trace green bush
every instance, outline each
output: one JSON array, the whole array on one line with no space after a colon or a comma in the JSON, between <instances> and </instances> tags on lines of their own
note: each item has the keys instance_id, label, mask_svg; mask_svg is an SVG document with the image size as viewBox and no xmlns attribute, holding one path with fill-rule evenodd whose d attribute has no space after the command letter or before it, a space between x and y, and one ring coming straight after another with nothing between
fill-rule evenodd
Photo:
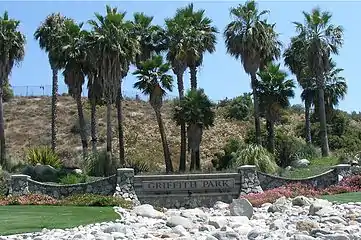
<instances>
[{"instance_id":1,"label":"green bush","mask_svg":"<svg viewBox=\"0 0 361 240\"><path fill-rule=\"evenodd\" d=\"M239 120L241 121L248 120L251 115L252 115L253 109L253 104L251 96L251 94L247 93L245 93L241 96L239 96L229 101L226 112L226 116L224 117L231 119Z\"/></svg>"},{"instance_id":2,"label":"green bush","mask_svg":"<svg viewBox=\"0 0 361 240\"><path fill-rule=\"evenodd\" d=\"M320 157L320 151L310 144L308 144L302 139L297 137L279 133L276 136L275 147L276 145L276 153L275 153L278 165L282 167L285 167L290 165L292 161L305 158L309 160L316 157Z\"/></svg>"},{"instance_id":3,"label":"green bush","mask_svg":"<svg viewBox=\"0 0 361 240\"><path fill-rule=\"evenodd\" d=\"M55 168L60 168L62 164L57 154L52 151L52 149L46 146L41 146L39 147L35 147L28 149L28 150L26 154L26 162L32 165L40 164L43 165L49 165Z\"/></svg>"},{"instance_id":4,"label":"green bush","mask_svg":"<svg viewBox=\"0 0 361 240\"><path fill-rule=\"evenodd\" d=\"M0 197L2 196L6 196L8 192L9 188L10 176L10 174L5 171L1 169L1 166L0 169Z\"/></svg>"},{"instance_id":5,"label":"green bush","mask_svg":"<svg viewBox=\"0 0 361 240\"><path fill-rule=\"evenodd\" d=\"M83 183L87 182L88 178L88 176L84 174L80 174L70 173L72 174L68 174L60 178L59 181L62 184L74 184Z\"/></svg>"},{"instance_id":6,"label":"green bush","mask_svg":"<svg viewBox=\"0 0 361 240\"><path fill-rule=\"evenodd\" d=\"M235 153L233 153L233 157L231 161L231 168L236 168L243 165L254 165L258 168L257 169L263 172L270 173L275 173L278 169L278 167L274 159L274 156L267 151L266 149L261 146L251 144L239 150Z\"/></svg>"},{"instance_id":7,"label":"green bush","mask_svg":"<svg viewBox=\"0 0 361 240\"><path fill-rule=\"evenodd\" d=\"M244 139L244 142L247 144L256 144L256 140L255 129L256 128L252 127L250 128L249 128ZM266 130L265 124L261 124L261 145L264 147L268 146L267 145L267 138L268 134Z\"/></svg>"},{"instance_id":8,"label":"green bush","mask_svg":"<svg viewBox=\"0 0 361 240\"><path fill-rule=\"evenodd\" d=\"M109 176L113 174L115 174L117 166L115 164L119 162L115 155L109 157L106 151L107 150L102 150L96 153L92 153L87 156L85 160L85 168L87 175L97 177L104 177Z\"/></svg>"},{"instance_id":9,"label":"green bush","mask_svg":"<svg viewBox=\"0 0 361 240\"><path fill-rule=\"evenodd\" d=\"M127 159L125 162L125 166L128 168L132 168L134 169L134 173L137 174L148 172L152 172L156 170L157 169L157 165L153 162L152 162L147 159Z\"/></svg>"},{"instance_id":10,"label":"green bush","mask_svg":"<svg viewBox=\"0 0 361 240\"><path fill-rule=\"evenodd\" d=\"M80 134L81 131L80 126L79 120L78 117L77 117L70 131L72 132L70 133L76 134ZM90 134L90 117L86 114L84 114L85 126L86 137L87 136L91 135Z\"/></svg>"},{"instance_id":11,"label":"green bush","mask_svg":"<svg viewBox=\"0 0 361 240\"><path fill-rule=\"evenodd\" d=\"M108 196L89 194L82 194L80 195L74 195L67 197L62 200L62 205L66 205L85 206L100 206L104 207L109 206L121 206L124 208L130 208L132 204L130 201L127 201L121 198L114 197L112 196Z\"/></svg>"},{"instance_id":12,"label":"green bush","mask_svg":"<svg viewBox=\"0 0 361 240\"><path fill-rule=\"evenodd\" d=\"M212 159L212 163L213 167L217 170L222 170L228 168L233 157L233 155L232 154L238 151L243 145L243 144L240 140L236 139L232 138L234 139L229 139L221 151L215 154L214 159Z\"/></svg>"},{"instance_id":13,"label":"green bush","mask_svg":"<svg viewBox=\"0 0 361 240\"><path fill-rule=\"evenodd\" d=\"M8 82L6 82L3 87L3 101L6 102L10 101L14 96L14 94L13 90L11 86Z\"/></svg>"}]
</instances>

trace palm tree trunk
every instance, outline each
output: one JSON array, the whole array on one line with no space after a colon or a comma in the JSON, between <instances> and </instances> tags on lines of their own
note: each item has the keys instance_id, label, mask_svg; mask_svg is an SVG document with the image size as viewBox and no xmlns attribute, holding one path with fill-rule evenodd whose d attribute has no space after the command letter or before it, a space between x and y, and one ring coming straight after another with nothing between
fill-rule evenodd
<instances>
[{"instance_id":1,"label":"palm tree trunk","mask_svg":"<svg viewBox=\"0 0 361 240\"><path fill-rule=\"evenodd\" d=\"M180 154L180 158L179 171L181 172L185 172L186 170L186 125L185 121L181 121L180 128L181 126L181 141ZM177 82L178 88L179 98L181 101L184 97L184 91L183 76L183 72L175 74L177 75Z\"/></svg>"},{"instance_id":2,"label":"palm tree trunk","mask_svg":"<svg viewBox=\"0 0 361 240\"><path fill-rule=\"evenodd\" d=\"M107 136L107 142L106 149L107 153L112 153L112 125L111 120L112 104L109 102L107 102L107 111L106 115L107 129L106 128Z\"/></svg>"},{"instance_id":3,"label":"palm tree trunk","mask_svg":"<svg viewBox=\"0 0 361 240\"><path fill-rule=\"evenodd\" d=\"M77 94L76 100L77 106L79 123L80 129L80 133L82 145L83 153L84 160L87 155L88 145L86 130L86 125L83 112L83 108L81 98L81 94Z\"/></svg>"},{"instance_id":4,"label":"palm tree trunk","mask_svg":"<svg viewBox=\"0 0 361 240\"><path fill-rule=\"evenodd\" d=\"M4 77L2 76L0 76L0 166L4 167L5 169L6 165L6 158L5 139L4 120L3 99L3 95Z\"/></svg>"},{"instance_id":5,"label":"palm tree trunk","mask_svg":"<svg viewBox=\"0 0 361 240\"><path fill-rule=\"evenodd\" d=\"M254 121L255 126L256 144L261 145L261 134L260 121L259 106L259 102L258 95L256 87L257 81L256 75L257 74L253 73L251 75L251 82L254 100L254 117L255 123Z\"/></svg>"},{"instance_id":6,"label":"palm tree trunk","mask_svg":"<svg viewBox=\"0 0 361 240\"><path fill-rule=\"evenodd\" d=\"M56 137L57 131L56 123L57 115L57 104L58 84L58 69L54 68L52 68L52 103L51 122L51 143L52 151L54 152L57 150L56 149L57 135Z\"/></svg>"},{"instance_id":7,"label":"palm tree trunk","mask_svg":"<svg viewBox=\"0 0 361 240\"><path fill-rule=\"evenodd\" d=\"M319 87L318 92L319 90L319 107L320 127L320 134L322 143L321 144L322 156L327 157L329 154L329 149L327 131L326 119L325 104L324 95L324 91L323 87Z\"/></svg>"},{"instance_id":8,"label":"palm tree trunk","mask_svg":"<svg viewBox=\"0 0 361 240\"><path fill-rule=\"evenodd\" d=\"M96 101L95 97L92 96L91 101L91 132L92 152L95 153L97 152L97 145L96 128Z\"/></svg>"},{"instance_id":9,"label":"palm tree trunk","mask_svg":"<svg viewBox=\"0 0 361 240\"><path fill-rule=\"evenodd\" d=\"M310 112L311 103L307 98L305 101L305 132L306 130L305 138L306 142L310 144L312 143L311 130Z\"/></svg>"},{"instance_id":10,"label":"palm tree trunk","mask_svg":"<svg viewBox=\"0 0 361 240\"><path fill-rule=\"evenodd\" d=\"M191 149L191 160L190 167L190 171L193 171L196 167L196 157L197 159L196 155L196 151L193 149Z\"/></svg>"},{"instance_id":11,"label":"palm tree trunk","mask_svg":"<svg viewBox=\"0 0 361 240\"><path fill-rule=\"evenodd\" d=\"M122 96L121 83L117 94L117 98L116 103L117 109L118 127L118 132L119 150L119 162L120 166L123 166L125 163L125 156L124 137L123 121L122 106Z\"/></svg>"},{"instance_id":12,"label":"palm tree trunk","mask_svg":"<svg viewBox=\"0 0 361 240\"><path fill-rule=\"evenodd\" d=\"M170 152L166 136L163 122L160 110L158 108L154 108L156 116L157 121L159 128L160 133L163 147L164 156L165 160L166 170L167 173L172 172L173 172L173 168L171 158Z\"/></svg>"},{"instance_id":13,"label":"palm tree trunk","mask_svg":"<svg viewBox=\"0 0 361 240\"><path fill-rule=\"evenodd\" d=\"M197 89L197 69L195 65L193 66L188 67L190 68L190 77L191 89L193 90Z\"/></svg>"},{"instance_id":14,"label":"palm tree trunk","mask_svg":"<svg viewBox=\"0 0 361 240\"><path fill-rule=\"evenodd\" d=\"M267 120L266 122L268 134L268 150L270 153L274 153L275 149L275 143L274 138L275 140L274 127L274 122L271 120Z\"/></svg>"}]
</instances>

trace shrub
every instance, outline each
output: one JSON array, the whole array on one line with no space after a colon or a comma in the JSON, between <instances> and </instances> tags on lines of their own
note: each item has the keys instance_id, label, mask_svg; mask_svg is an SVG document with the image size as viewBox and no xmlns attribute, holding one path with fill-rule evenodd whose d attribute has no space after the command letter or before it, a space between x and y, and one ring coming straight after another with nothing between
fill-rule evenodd
<instances>
[{"instance_id":1,"label":"shrub","mask_svg":"<svg viewBox=\"0 0 361 240\"><path fill-rule=\"evenodd\" d=\"M236 139L232 138L234 139L229 139L225 145L220 152L216 153L214 159L212 159L212 164L215 169L216 167L216 170L222 170L228 168L233 157L233 153L237 152L243 145L243 143L238 139Z\"/></svg>"},{"instance_id":2,"label":"shrub","mask_svg":"<svg viewBox=\"0 0 361 240\"><path fill-rule=\"evenodd\" d=\"M290 165L292 161L303 158L310 159L320 156L320 152L313 145L307 144L304 140L300 138L279 133L276 136L275 147L276 145L276 156L277 162L280 166L285 167Z\"/></svg>"},{"instance_id":3,"label":"shrub","mask_svg":"<svg viewBox=\"0 0 361 240\"><path fill-rule=\"evenodd\" d=\"M357 192L361 191L361 175L358 175L346 178L345 178L337 185L332 185L324 189L319 189L314 187L310 185L306 185L299 183L289 184L285 186L264 191L263 193L248 194L242 197L247 199L251 202L254 207L259 207L265 203L273 203L279 198L284 196L288 198L292 198L297 196L316 197L323 195L331 195L349 192Z\"/></svg>"},{"instance_id":4,"label":"shrub","mask_svg":"<svg viewBox=\"0 0 361 240\"><path fill-rule=\"evenodd\" d=\"M10 101L14 96L14 92L11 86L8 82L8 81L4 83L3 90L3 101L6 102Z\"/></svg>"},{"instance_id":5,"label":"shrub","mask_svg":"<svg viewBox=\"0 0 361 240\"><path fill-rule=\"evenodd\" d=\"M38 164L45 165L49 165L55 168L60 168L62 164L57 154L52 151L52 149L46 146L39 146L41 147L36 147L28 149L26 156L26 160L29 164L34 165Z\"/></svg>"},{"instance_id":6,"label":"shrub","mask_svg":"<svg viewBox=\"0 0 361 240\"><path fill-rule=\"evenodd\" d=\"M83 183L87 182L88 178L88 176L84 174L78 174L70 173L72 174L68 174L60 178L59 181L62 184L72 184Z\"/></svg>"},{"instance_id":7,"label":"shrub","mask_svg":"<svg viewBox=\"0 0 361 240\"><path fill-rule=\"evenodd\" d=\"M299 114L304 114L305 109L303 105L301 104L295 104L293 105L289 108L291 112L293 112Z\"/></svg>"},{"instance_id":8,"label":"shrub","mask_svg":"<svg viewBox=\"0 0 361 240\"><path fill-rule=\"evenodd\" d=\"M90 194L82 194L80 195L73 195L66 198L61 201L62 206L63 205L67 205L86 206L121 206L126 208L130 208L132 203L121 198L111 196L107 196Z\"/></svg>"},{"instance_id":9,"label":"shrub","mask_svg":"<svg viewBox=\"0 0 361 240\"><path fill-rule=\"evenodd\" d=\"M113 158L113 162L111 158L107 153L105 149L96 153L89 154L86 158L85 161L85 167L87 175L91 176L100 177L105 177L114 174L116 167L111 165L116 162L115 157L114 155Z\"/></svg>"},{"instance_id":10,"label":"shrub","mask_svg":"<svg viewBox=\"0 0 361 240\"><path fill-rule=\"evenodd\" d=\"M134 170L134 173L137 174L142 173L155 171L157 168L156 164L155 163L150 161L147 159L126 159L125 164L126 167L135 169Z\"/></svg>"},{"instance_id":11,"label":"shrub","mask_svg":"<svg viewBox=\"0 0 361 240\"><path fill-rule=\"evenodd\" d=\"M5 171L1 169L1 166L0 169L0 197L3 196L7 195L9 190L9 184L10 178L10 174Z\"/></svg>"},{"instance_id":12,"label":"shrub","mask_svg":"<svg viewBox=\"0 0 361 240\"><path fill-rule=\"evenodd\" d=\"M73 195L65 198L61 200L56 199L46 195L34 194L30 194L22 196L6 196L0 197L0 206L11 205L53 205L76 206L120 206L124 208L129 208L133 205L131 202L118 197L108 196L89 194L85 194Z\"/></svg>"},{"instance_id":13,"label":"shrub","mask_svg":"<svg viewBox=\"0 0 361 240\"><path fill-rule=\"evenodd\" d=\"M239 150L235 153L233 153L233 157L231 161L231 166L232 168L236 168L243 165L255 165L260 171L268 173L274 173L276 172L278 168L276 163L275 163L273 155L269 153L266 149L261 146L255 145L249 145L244 148Z\"/></svg>"},{"instance_id":14,"label":"shrub","mask_svg":"<svg viewBox=\"0 0 361 240\"><path fill-rule=\"evenodd\" d=\"M80 134L81 131L80 126L79 120L78 117L77 117L72 127L71 128L71 133L76 134ZM91 135L90 134L90 117L88 115L84 114L85 126L86 137L87 136Z\"/></svg>"},{"instance_id":15,"label":"shrub","mask_svg":"<svg viewBox=\"0 0 361 240\"><path fill-rule=\"evenodd\" d=\"M252 100L251 95L250 93L245 93L241 96L239 96L229 101L226 112L226 116L224 117L241 121L248 120L249 118L252 114L253 108L253 104Z\"/></svg>"},{"instance_id":16,"label":"shrub","mask_svg":"<svg viewBox=\"0 0 361 240\"><path fill-rule=\"evenodd\" d=\"M255 128L253 127L246 132L246 137L245 135L244 142L247 144L256 144L256 141ZM261 124L261 145L264 147L268 146L267 145L267 138L268 134L266 130L266 128L264 124Z\"/></svg>"}]
</instances>

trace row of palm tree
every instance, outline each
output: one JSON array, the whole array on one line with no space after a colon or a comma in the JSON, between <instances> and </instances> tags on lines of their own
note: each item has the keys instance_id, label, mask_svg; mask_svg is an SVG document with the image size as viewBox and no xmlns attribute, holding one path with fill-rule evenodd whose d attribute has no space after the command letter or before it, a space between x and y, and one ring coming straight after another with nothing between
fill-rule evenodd
<instances>
[{"instance_id":1,"label":"row of palm tree","mask_svg":"<svg viewBox=\"0 0 361 240\"><path fill-rule=\"evenodd\" d=\"M107 153L112 160L112 137L111 110L115 103L117 109L119 152L119 162L113 162L113 166L123 166L125 162L122 103L122 79L127 76L130 66L134 65L138 69L133 73L139 79L134 86L150 96L150 103L155 111L163 145L166 171L174 171L161 116L162 99L165 93L171 90L173 79L167 71L171 69L176 77L179 97L179 102L173 115L181 131L181 148L179 171L185 171L186 165L187 137L188 148L191 152L191 169L200 169L199 147L203 129L213 125L213 113L210 109L211 103L203 91L197 87L197 70L202 65L204 53L214 53L218 30L213 24L212 20L205 15L205 10L195 10L192 3L183 8L179 8L172 18L165 19L165 28L152 24L153 18L143 13L135 13L131 21L125 19L126 13L106 5L106 15L95 13L95 19L87 21L91 28L85 31L83 24L57 13L50 14L36 30L34 36L39 42L40 48L47 52L50 66L53 73L51 137L53 151L56 151L56 134L58 71L62 72L70 94L77 102L78 113L84 157L88 154L88 142L85 130L85 123L81 98L82 85L88 80L88 97L91 107L91 137L92 149L95 153L97 148L96 115L97 105L103 104L107 106ZM251 0L230 9L233 20L225 27L224 34L227 51L233 57L240 60L246 73L250 75L254 106L254 117L257 144L261 143L260 116L265 116L269 133L269 149L272 153L274 147L272 142L274 124L277 119L279 109L288 105L288 98L293 97L293 83L274 61L280 60L282 44L279 40L274 23L269 23L266 18L267 10L260 11L255 1ZM326 120L326 108L332 107L345 94L347 87L343 79L338 76L342 69L337 69L331 58L331 54L337 54L342 44L342 27L331 25L331 14L316 8L310 13L304 12L305 24L295 23L297 35L291 39L291 43L283 55L285 62L303 89L302 98L305 102L305 121L306 129L310 129L309 110L312 104L318 109L321 126L323 155L328 155ZM1 34L0 82L9 76L14 63L21 61L24 55L25 37L18 29L19 22L9 18L6 12L0 20ZM185 96L183 76L188 68L190 72L191 91ZM0 100L0 142L4 144L2 105ZM334 84L345 89L326 87ZM1 150L1 160L6 159ZM282 85L284 91L276 90ZM310 130L307 139L311 142ZM197 109L203 110L202 115Z\"/></svg>"}]
</instances>

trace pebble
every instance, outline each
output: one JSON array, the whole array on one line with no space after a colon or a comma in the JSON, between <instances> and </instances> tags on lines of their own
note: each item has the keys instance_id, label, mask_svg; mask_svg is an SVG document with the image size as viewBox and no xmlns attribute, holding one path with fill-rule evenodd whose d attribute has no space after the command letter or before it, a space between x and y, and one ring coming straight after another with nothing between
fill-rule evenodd
<instances>
[{"instance_id":1,"label":"pebble","mask_svg":"<svg viewBox=\"0 0 361 240\"><path fill-rule=\"evenodd\" d=\"M134 207L132 210L114 207L115 212L120 215L120 219L112 222L105 222L76 227L69 229L44 229L39 232L6 236L0 236L0 240L66 240L70 239L79 240L106 240L127 239L131 240L162 239L189 240L193 239L200 240L256 240L263 239L310 240L314 239L323 240L346 240L361 239L361 203L333 204L327 201L302 197L294 199L287 199L283 197L274 204L265 204L259 208L250 207L247 201L234 201L231 205L218 201L213 208L179 209L164 209L160 211L155 210L153 206L147 204Z\"/></svg>"}]
</instances>

